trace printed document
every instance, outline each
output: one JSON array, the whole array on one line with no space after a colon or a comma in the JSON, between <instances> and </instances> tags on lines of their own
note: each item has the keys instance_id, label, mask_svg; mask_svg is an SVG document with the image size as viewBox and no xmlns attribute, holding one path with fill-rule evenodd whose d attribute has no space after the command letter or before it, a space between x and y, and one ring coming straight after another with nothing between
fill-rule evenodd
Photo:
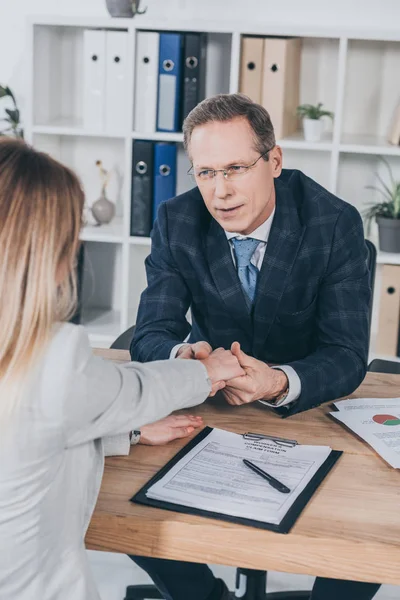
<instances>
[{"instance_id":1,"label":"printed document","mask_svg":"<svg viewBox=\"0 0 400 600\"><path fill-rule=\"evenodd\" d=\"M148 489L146 494L150 498L199 509L279 525L290 508L330 454L331 448L324 446L297 445L293 447L278 445L272 440L267 439L247 440L241 435L218 429L214 429L193 448L157 482ZM290 489L290 493L283 493L275 489L265 479L244 465L243 458L251 461Z\"/></svg>"},{"instance_id":2,"label":"printed document","mask_svg":"<svg viewBox=\"0 0 400 600\"><path fill-rule=\"evenodd\" d=\"M363 439L386 461L394 468L400 468L400 403L394 406L389 404L388 401L393 399L387 399L380 405L376 405L373 409L345 410L341 409L337 412L330 413L334 418L343 423Z\"/></svg>"},{"instance_id":3,"label":"printed document","mask_svg":"<svg viewBox=\"0 0 400 600\"><path fill-rule=\"evenodd\" d=\"M400 410L400 398L356 398L354 399L350 399L338 401L333 403L336 408L341 411L364 410L383 410L396 409Z\"/></svg>"}]
</instances>

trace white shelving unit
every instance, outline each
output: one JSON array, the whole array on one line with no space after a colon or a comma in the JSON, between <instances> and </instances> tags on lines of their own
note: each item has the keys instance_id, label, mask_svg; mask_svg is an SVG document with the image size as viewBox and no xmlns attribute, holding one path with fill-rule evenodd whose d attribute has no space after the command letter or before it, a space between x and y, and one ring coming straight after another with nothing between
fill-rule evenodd
<instances>
[{"instance_id":1,"label":"white shelving unit","mask_svg":"<svg viewBox=\"0 0 400 600\"><path fill-rule=\"evenodd\" d=\"M93 345L108 346L122 331L135 322L140 295L146 284L143 262L150 250L150 239L130 236L130 212L132 141L138 139L176 142L178 146L178 194L193 186L193 181L186 175L189 164L182 149L183 133L143 133L134 129L133 116L136 32L142 30L202 31L209 34L206 93L237 92L239 82L241 36L247 35L299 36L303 37L300 86L300 102L316 103L320 101L336 114L333 124L328 123L324 138L320 143L305 142L301 132L278 141L284 151L284 166L301 170L362 211L375 196L366 186L376 184L376 173L385 173L378 156L385 155L396 175L400 175L400 147L391 146L386 140L393 113L400 98L400 32L349 31L273 25L262 27L256 23L217 23L199 19L194 22L150 21L144 17L121 19L40 18L29 21L31 66L29 81L30 99L25 127L27 139L37 147L48 152L74 169L82 178L89 206L99 196L100 186L95 161L100 158L107 167L117 167L120 175L108 194L116 202L116 218L107 226L86 225L81 232L88 249L84 281L83 323L88 329ZM86 28L127 31L129 42L129 96L125 131L109 132L87 129L83 126L82 69L83 32ZM400 256L379 252L378 263L400 264ZM372 330L376 327L376 303Z\"/></svg>"}]
</instances>

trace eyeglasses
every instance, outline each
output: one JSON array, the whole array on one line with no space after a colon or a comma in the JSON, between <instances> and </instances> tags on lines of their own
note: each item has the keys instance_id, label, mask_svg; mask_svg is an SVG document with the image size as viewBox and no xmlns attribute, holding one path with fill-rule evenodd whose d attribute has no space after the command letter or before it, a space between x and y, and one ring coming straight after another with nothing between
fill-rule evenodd
<instances>
[{"instance_id":1,"label":"eyeglasses","mask_svg":"<svg viewBox=\"0 0 400 600\"><path fill-rule=\"evenodd\" d=\"M271 148L259 156L252 164L248 165L232 165L224 169L195 169L192 167L189 169L188 174L193 176L197 179L203 182L209 182L215 178L218 172L222 172L225 179L228 180L232 180L248 172L251 168L255 166L258 161L267 154L273 148Z\"/></svg>"}]
</instances>

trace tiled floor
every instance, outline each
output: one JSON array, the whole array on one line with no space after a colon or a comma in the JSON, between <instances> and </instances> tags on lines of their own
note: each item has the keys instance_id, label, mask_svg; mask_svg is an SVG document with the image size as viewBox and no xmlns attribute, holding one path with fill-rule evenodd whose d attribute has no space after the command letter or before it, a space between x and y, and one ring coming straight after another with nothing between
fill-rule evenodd
<instances>
[{"instance_id":1,"label":"tiled floor","mask_svg":"<svg viewBox=\"0 0 400 600\"><path fill-rule=\"evenodd\" d=\"M102 600L124 600L126 586L135 583L150 583L149 579L144 572L131 562L129 558L123 555L95 552L89 552L90 561ZM285 574L273 572L269 572L268 591L277 591L303 589L310 589L313 582L313 577ZM376 600L400 600L400 587L388 586L383 586L376 596ZM217 566L212 568L217 576L223 578L232 590L234 587L234 568Z\"/></svg>"}]
</instances>

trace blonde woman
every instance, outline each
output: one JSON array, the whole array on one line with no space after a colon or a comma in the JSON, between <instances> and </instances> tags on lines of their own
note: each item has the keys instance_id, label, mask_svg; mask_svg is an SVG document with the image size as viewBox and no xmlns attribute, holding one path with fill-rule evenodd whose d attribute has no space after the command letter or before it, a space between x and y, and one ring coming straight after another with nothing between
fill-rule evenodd
<instances>
[{"instance_id":1,"label":"blonde woman","mask_svg":"<svg viewBox=\"0 0 400 600\"><path fill-rule=\"evenodd\" d=\"M84 536L97 498L103 471L103 437L107 436L120 453L129 453L129 432L165 416L173 410L201 403L210 393L212 385L243 373L231 352L220 350L204 361L169 361L147 364L130 363L121 367L93 356L83 328L66 323L75 301L74 264L78 246L84 196L78 180L70 170L19 141L3 139L0 143L0 279L1 300L0 321L0 598L6 600L93 600L99 598L89 571L84 545Z\"/></svg>"}]
</instances>

